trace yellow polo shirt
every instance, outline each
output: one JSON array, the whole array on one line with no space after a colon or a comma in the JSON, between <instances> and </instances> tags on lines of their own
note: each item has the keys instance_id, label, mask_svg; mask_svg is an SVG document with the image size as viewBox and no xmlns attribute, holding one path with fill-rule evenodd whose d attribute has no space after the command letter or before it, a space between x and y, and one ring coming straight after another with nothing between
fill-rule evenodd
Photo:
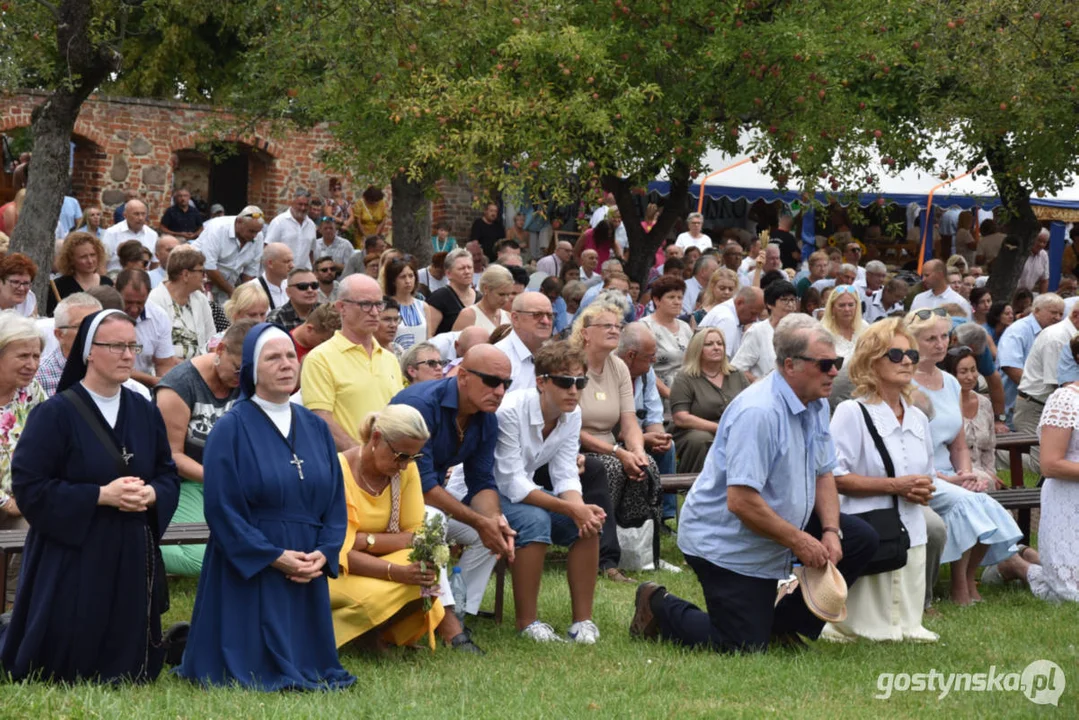
<instances>
[{"instance_id":1,"label":"yellow polo shirt","mask_svg":"<svg viewBox=\"0 0 1079 720\"><path fill-rule=\"evenodd\" d=\"M304 405L312 411L324 411L332 413L334 419L350 437L359 442L358 429L367 413L380 411L389 404L392 397L403 388L399 363L393 353L383 348L373 339L373 353L369 356L362 346L351 342L340 331L336 331L333 337L310 352L304 360L301 375L301 388Z\"/></svg>"}]
</instances>

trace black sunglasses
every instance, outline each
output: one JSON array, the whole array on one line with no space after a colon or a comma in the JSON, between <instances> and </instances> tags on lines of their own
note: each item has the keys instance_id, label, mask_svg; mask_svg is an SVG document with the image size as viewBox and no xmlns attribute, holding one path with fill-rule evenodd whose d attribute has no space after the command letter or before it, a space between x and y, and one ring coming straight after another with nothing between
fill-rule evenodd
<instances>
[{"instance_id":1,"label":"black sunglasses","mask_svg":"<svg viewBox=\"0 0 1079 720\"><path fill-rule=\"evenodd\" d=\"M467 371L480 378L487 387L492 388L496 388L501 384L507 391L512 383L512 378L504 378L494 375L466 368Z\"/></svg>"},{"instance_id":2,"label":"black sunglasses","mask_svg":"<svg viewBox=\"0 0 1079 720\"><path fill-rule=\"evenodd\" d=\"M538 376L548 379L555 384L559 388L567 390L576 385L577 390L582 390L587 386L589 379L585 376L568 376L548 374Z\"/></svg>"},{"instance_id":3,"label":"black sunglasses","mask_svg":"<svg viewBox=\"0 0 1079 720\"><path fill-rule=\"evenodd\" d=\"M963 345L950 348L947 352L947 356L961 359L969 356L973 356L973 350L968 346Z\"/></svg>"},{"instance_id":4,"label":"black sunglasses","mask_svg":"<svg viewBox=\"0 0 1079 720\"><path fill-rule=\"evenodd\" d=\"M423 452L412 454L398 452L384 436L383 439L388 447L394 454L394 459L398 464L417 461L424 456Z\"/></svg>"},{"instance_id":5,"label":"black sunglasses","mask_svg":"<svg viewBox=\"0 0 1079 720\"><path fill-rule=\"evenodd\" d=\"M794 359L802 360L808 362L815 363L822 373L829 373L834 367L837 371L841 369L844 361L844 357L828 358L813 358L802 356L794 356Z\"/></svg>"},{"instance_id":6,"label":"black sunglasses","mask_svg":"<svg viewBox=\"0 0 1079 720\"><path fill-rule=\"evenodd\" d=\"M290 286L299 290L304 291L316 290L320 285L316 282L309 282L305 283L301 282L302 283L296 283Z\"/></svg>"},{"instance_id":7,"label":"black sunglasses","mask_svg":"<svg viewBox=\"0 0 1079 720\"><path fill-rule=\"evenodd\" d=\"M930 319L934 315L941 317L947 317L948 315L947 311L943 308L936 308L934 309L925 309L919 310L914 313L916 318L923 321Z\"/></svg>"},{"instance_id":8,"label":"black sunglasses","mask_svg":"<svg viewBox=\"0 0 1079 720\"><path fill-rule=\"evenodd\" d=\"M412 364L412 367L416 367L424 365L432 369L440 369L444 367L445 363L441 360L430 359L423 361L418 361Z\"/></svg>"},{"instance_id":9,"label":"black sunglasses","mask_svg":"<svg viewBox=\"0 0 1079 720\"><path fill-rule=\"evenodd\" d=\"M909 358L913 364L917 364L920 359L920 355L917 350L909 349L905 351L895 348L891 348L881 357L885 357L891 362L895 364L901 364L904 357Z\"/></svg>"}]
</instances>

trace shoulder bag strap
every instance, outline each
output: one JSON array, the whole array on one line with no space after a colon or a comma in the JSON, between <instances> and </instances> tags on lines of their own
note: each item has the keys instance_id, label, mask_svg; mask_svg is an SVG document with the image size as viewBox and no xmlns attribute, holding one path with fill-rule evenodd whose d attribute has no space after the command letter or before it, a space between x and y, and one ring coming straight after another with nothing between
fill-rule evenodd
<instances>
[{"instance_id":1,"label":"shoulder bag strap","mask_svg":"<svg viewBox=\"0 0 1079 720\"><path fill-rule=\"evenodd\" d=\"M121 477L130 473L129 467L120 452L115 439L111 432L107 432L101 418L93 412L80 395L73 388L69 388L60 394L72 403L82 418L93 431L99 441L115 462Z\"/></svg>"},{"instance_id":2,"label":"shoulder bag strap","mask_svg":"<svg viewBox=\"0 0 1079 720\"><path fill-rule=\"evenodd\" d=\"M882 459L888 477L895 478L896 476L893 462L875 425L865 405L860 402L856 402L863 415L866 426ZM898 511L898 497L893 494L893 504Z\"/></svg>"},{"instance_id":3,"label":"shoulder bag strap","mask_svg":"<svg viewBox=\"0 0 1079 720\"><path fill-rule=\"evenodd\" d=\"M264 277L260 275L258 279L259 282L263 288L266 295L268 299L269 304L269 308L272 312L276 308L272 294L266 281Z\"/></svg>"}]
</instances>

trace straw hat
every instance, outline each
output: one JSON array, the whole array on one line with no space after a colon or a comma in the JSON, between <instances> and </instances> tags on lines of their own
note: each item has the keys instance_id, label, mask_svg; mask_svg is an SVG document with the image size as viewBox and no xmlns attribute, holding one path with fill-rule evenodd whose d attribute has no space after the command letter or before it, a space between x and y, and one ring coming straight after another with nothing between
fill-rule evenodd
<instances>
[{"instance_id":1,"label":"straw hat","mask_svg":"<svg viewBox=\"0 0 1079 720\"><path fill-rule=\"evenodd\" d=\"M796 566L793 571L799 582L804 601L811 612L819 618L827 622L841 622L847 618L846 600L847 596L847 585L842 575L832 563L828 562L826 566L819 568L810 568L800 565Z\"/></svg>"}]
</instances>

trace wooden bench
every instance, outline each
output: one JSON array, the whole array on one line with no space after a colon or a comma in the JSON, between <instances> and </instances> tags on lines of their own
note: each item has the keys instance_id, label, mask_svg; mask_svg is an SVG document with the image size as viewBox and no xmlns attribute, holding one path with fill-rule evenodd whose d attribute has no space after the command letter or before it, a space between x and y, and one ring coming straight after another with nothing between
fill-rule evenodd
<instances>
[{"instance_id":1,"label":"wooden bench","mask_svg":"<svg viewBox=\"0 0 1079 720\"><path fill-rule=\"evenodd\" d=\"M0 595L0 605L6 597L7 569L8 561L11 556L22 553L23 551L28 530L5 530L0 532ZM179 545L204 544L208 542L210 534L208 526L204 523L184 523L169 525L160 542L161 545Z\"/></svg>"}]
</instances>

